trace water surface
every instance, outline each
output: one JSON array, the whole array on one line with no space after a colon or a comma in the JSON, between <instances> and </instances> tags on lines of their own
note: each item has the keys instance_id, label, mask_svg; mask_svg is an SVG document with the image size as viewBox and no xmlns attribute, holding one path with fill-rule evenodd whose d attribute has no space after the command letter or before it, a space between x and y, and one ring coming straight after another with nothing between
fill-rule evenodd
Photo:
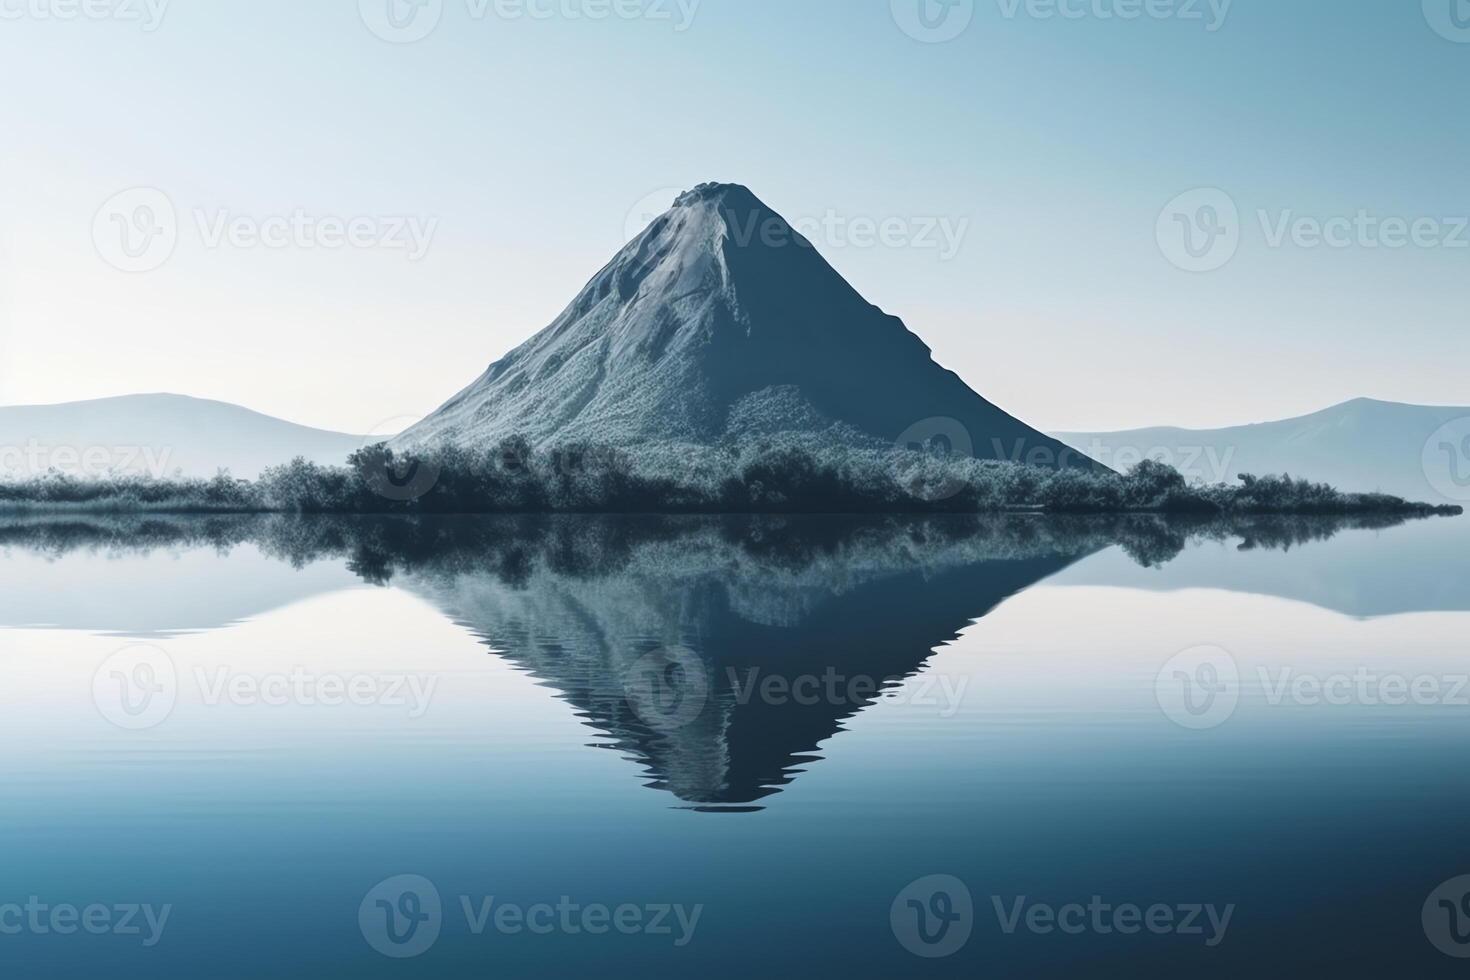
<instances>
[{"instance_id":1,"label":"water surface","mask_svg":"<svg viewBox=\"0 0 1470 980\"><path fill-rule=\"evenodd\" d=\"M7 521L0 529L0 698L4 698L1 903L108 907L109 928L60 935L44 917L0 937L0 951L17 976L397 977L746 975L758 969L854 976L1275 975L1451 975L1458 910L1425 903L1440 884L1470 870L1460 819L1470 801L1463 761L1470 730L1467 578L1470 521L1441 519L1386 527L1266 519L1235 526L1022 517L930 520L581 518L390 521L264 518ZM1167 906L1174 927L1122 934L1114 908ZM1047 929L1045 911L1075 904L1107 907L1077 930ZM129 905L170 910L163 927L113 928ZM1179 927L1196 905L1199 934Z\"/></svg>"}]
</instances>

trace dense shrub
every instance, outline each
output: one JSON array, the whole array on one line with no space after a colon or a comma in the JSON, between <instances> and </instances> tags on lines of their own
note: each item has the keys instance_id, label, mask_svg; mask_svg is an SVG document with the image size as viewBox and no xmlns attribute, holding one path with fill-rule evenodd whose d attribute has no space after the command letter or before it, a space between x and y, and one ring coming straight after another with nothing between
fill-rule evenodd
<instances>
[{"instance_id":1,"label":"dense shrub","mask_svg":"<svg viewBox=\"0 0 1470 980\"><path fill-rule=\"evenodd\" d=\"M1105 470L1051 470L1008 462L939 456L922 452L856 448L777 438L720 446L663 445L621 449L573 444L538 451L518 437L483 451L448 446L410 458L377 444L358 451L340 468L297 459L265 471L256 482L237 480L222 472L211 480L126 477L83 479L56 473L24 481L0 482L0 507L123 511L453 514L457 513L642 512L679 513L968 513L1028 509L1067 513L1303 514L1422 513L1433 509L1382 495L1345 494L1325 485L1290 478L1243 476L1238 487L1189 485L1177 471L1161 463L1146 460L1125 476Z\"/></svg>"}]
</instances>

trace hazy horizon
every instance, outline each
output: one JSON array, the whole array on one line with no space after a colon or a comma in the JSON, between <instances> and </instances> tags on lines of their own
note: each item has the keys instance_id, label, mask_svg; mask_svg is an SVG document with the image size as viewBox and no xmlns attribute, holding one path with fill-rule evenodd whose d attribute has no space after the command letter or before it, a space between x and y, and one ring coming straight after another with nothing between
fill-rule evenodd
<instances>
[{"instance_id":1,"label":"hazy horizon","mask_svg":"<svg viewBox=\"0 0 1470 980\"><path fill-rule=\"evenodd\" d=\"M162 391L226 401L303 425L344 432L384 431L428 413L556 316L644 218L702 180L741 182L816 239L823 254L868 300L900 318L979 394L1043 431L1105 431L1166 425L1204 429L1299 416L1360 396L1429 406L1470 404L1460 368L1470 350L1461 231L1464 136L1424 93L1451 92L1470 62L1470 48L1416 5L1368 10L1324 2L1192 4L1201 17L1099 18L1107 3L1066 7L1080 18L1036 15L1044 6L961 1L954 39L928 44L885 3L632 3L639 15L592 20L580 5L444 3L435 29L413 44L375 37L374 0L309 9L277 0L188 5L156 1L98 21L37 16L46 4L7 7L0 39L0 78L23 97L4 101L0 201L0 405L42 404ZM1238 249L1221 269L1190 273L1161 246L1171 200L1199 188L1222 188L1238 211ZM177 242L157 269L122 272L108 243L121 191L160 193L176 214ZM367 223L364 247L327 244L328 232L294 230L295 219ZM1292 223L1304 217L1350 236L1348 247L1315 244ZM1393 248L1385 218L1428 225L1422 243ZM1192 217L1215 199L1194 196L1179 205Z\"/></svg>"}]
</instances>

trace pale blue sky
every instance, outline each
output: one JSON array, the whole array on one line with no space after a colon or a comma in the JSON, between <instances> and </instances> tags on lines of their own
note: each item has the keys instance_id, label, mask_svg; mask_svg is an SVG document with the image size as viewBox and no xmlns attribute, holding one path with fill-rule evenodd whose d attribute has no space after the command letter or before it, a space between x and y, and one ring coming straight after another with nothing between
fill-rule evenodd
<instances>
[{"instance_id":1,"label":"pale blue sky","mask_svg":"<svg viewBox=\"0 0 1470 980\"><path fill-rule=\"evenodd\" d=\"M825 254L869 300L900 316L980 393L1041 428L1096 429L1152 424L1216 425L1301 414L1355 396L1470 405L1470 230L1462 248L1271 247L1258 216L1470 217L1470 139L1457 101L1470 82L1470 49L1447 18L1437 34L1419 1L1236 0L1214 32L1209 0L1197 0L1203 19L1099 19L1129 0L1068 0L1082 18L1036 17L1007 0L976 0L970 26L948 43L923 43L902 31L887 0L701 0L685 31L676 0L618 0L673 19L568 18L599 0L501 0L555 16L472 17L475 0L445 0L438 28L418 43L389 44L367 29L356 0L172 0L154 31L132 21L41 18L69 0L0 0L0 404L27 404L160 389L225 399L307 424L360 432L426 413L556 314L621 244L629 213L648 197L711 179L743 182L788 218L891 221L907 230L889 245L855 245L845 230L818 237ZM209 245L208 224L222 216L260 221L298 211L313 217L438 220L418 262L399 249ZM1217 272L1181 272L1159 248L1155 222L1170 199L1201 186L1225 189L1241 213L1239 253ZM178 246L160 268L129 274L107 264L94 241L94 216L115 193L137 186L163 190L178 215ZM954 255L911 241L931 221L964 231Z\"/></svg>"}]
</instances>

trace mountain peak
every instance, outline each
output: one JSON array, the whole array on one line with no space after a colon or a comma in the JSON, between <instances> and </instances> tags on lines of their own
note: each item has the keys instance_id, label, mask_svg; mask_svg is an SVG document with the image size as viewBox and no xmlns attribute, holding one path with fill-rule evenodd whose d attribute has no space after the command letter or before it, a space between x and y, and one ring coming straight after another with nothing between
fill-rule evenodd
<instances>
[{"instance_id":1,"label":"mountain peak","mask_svg":"<svg viewBox=\"0 0 1470 980\"><path fill-rule=\"evenodd\" d=\"M826 445L841 442L877 447L954 436L955 450L983 458L1021 459L1044 465L1089 466L1092 461L1013 418L972 391L958 376L934 363L929 348L899 320L866 301L786 220L740 184L708 182L679 195L673 206L625 246L585 287L556 321L486 370L479 379L394 442L400 447L439 442L485 448L513 435L539 446L577 441L616 446L656 443L710 445L790 433Z\"/></svg>"},{"instance_id":2,"label":"mountain peak","mask_svg":"<svg viewBox=\"0 0 1470 980\"><path fill-rule=\"evenodd\" d=\"M707 182L700 184L678 196L674 203L674 207L684 207L701 202L710 201L743 206L762 206L760 202L748 188L741 184L717 182Z\"/></svg>"}]
</instances>

